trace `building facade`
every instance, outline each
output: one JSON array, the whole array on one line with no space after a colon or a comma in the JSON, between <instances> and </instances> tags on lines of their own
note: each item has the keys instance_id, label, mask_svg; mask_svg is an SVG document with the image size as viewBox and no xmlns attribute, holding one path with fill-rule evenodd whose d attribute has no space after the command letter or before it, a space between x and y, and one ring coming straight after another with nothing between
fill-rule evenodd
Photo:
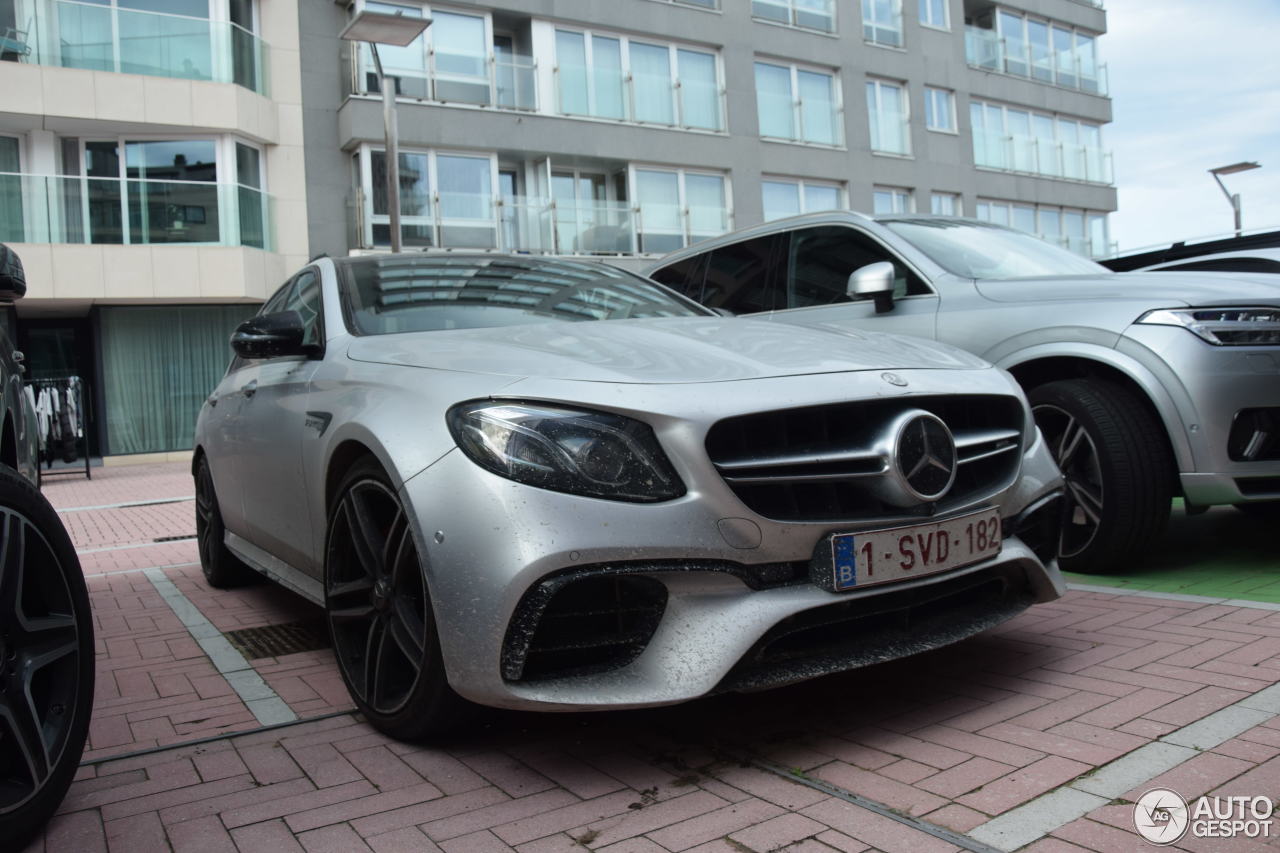
<instances>
[{"instance_id":1,"label":"building facade","mask_svg":"<svg viewBox=\"0 0 1280 853\"><path fill-rule=\"evenodd\" d=\"M823 208L963 214L1011 224L1089 255L1108 253L1107 215L1116 205L1103 128L1112 115L1099 48L1106 12L1085 0L361 0L0 0L0 240L15 246L29 270L30 294L16 307L16 336L34 376L80 373L93 391L96 451L110 456L189 449L195 412L227 362L226 337L237 322L310 256L374 250L389 245L382 103L368 48L337 37L352 16L365 9L432 20L422 37L405 48L382 46L379 56L397 95L403 240L407 250L495 250L600 257L626 266L733 228Z\"/></svg>"}]
</instances>

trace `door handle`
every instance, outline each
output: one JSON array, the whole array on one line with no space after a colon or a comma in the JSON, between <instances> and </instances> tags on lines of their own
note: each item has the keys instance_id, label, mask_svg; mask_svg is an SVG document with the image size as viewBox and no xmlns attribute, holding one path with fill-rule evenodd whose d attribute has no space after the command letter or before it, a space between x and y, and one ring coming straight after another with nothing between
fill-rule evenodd
<instances>
[{"instance_id":1,"label":"door handle","mask_svg":"<svg viewBox=\"0 0 1280 853\"><path fill-rule=\"evenodd\" d=\"M251 398L256 393L258 382L255 378L247 384L241 387L241 391L247 398Z\"/></svg>"}]
</instances>

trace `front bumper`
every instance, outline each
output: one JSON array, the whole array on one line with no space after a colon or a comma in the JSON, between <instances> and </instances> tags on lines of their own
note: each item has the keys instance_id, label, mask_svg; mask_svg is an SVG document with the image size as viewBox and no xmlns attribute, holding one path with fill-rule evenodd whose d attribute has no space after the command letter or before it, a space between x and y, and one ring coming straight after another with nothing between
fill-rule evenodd
<instances>
[{"instance_id":1,"label":"front bumper","mask_svg":"<svg viewBox=\"0 0 1280 853\"><path fill-rule=\"evenodd\" d=\"M1149 364L1160 364L1157 374L1175 402L1179 423L1165 426L1183 431L1191 452L1191 465L1182 464L1180 474L1182 490L1189 504L1204 506L1280 500L1280 457L1253 460L1233 459L1231 430L1240 411L1280 406L1280 351L1275 347L1212 346L1183 328L1134 324L1126 332L1117 348Z\"/></svg>"},{"instance_id":2,"label":"front bumper","mask_svg":"<svg viewBox=\"0 0 1280 853\"><path fill-rule=\"evenodd\" d=\"M690 491L683 498L656 504L628 504L546 491L506 480L484 471L456 449L404 484L402 497L415 523L450 684L464 697L491 706L553 710L638 707L674 703L722 690L769 686L896 657L953 642L1009 618L1033 602L1057 599L1065 588L1055 562L1044 563L1010 528L1001 554L990 560L939 574L842 593L827 592L804 580L776 585L751 583L752 570L782 564L809 564L819 543L832 533L884 526L842 522L777 522L750 513L716 473L700 449L706 429L660 414L649 418ZM660 617L642 651L625 665L598 672L533 680L511 680L510 638L526 597L547 579L577 569L591 572L598 568L631 573L661 583L665 594ZM997 507L1007 527L1024 511L1061 489L1060 474L1035 430L1015 483L982 504ZM861 648L824 644L821 653L797 655L792 641L779 656L776 633L811 630L805 619L822 623L844 620ZM916 614L911 631L895 634L861 620L889 611ZM723 387L699 395L710 411L728 412L740 390ZM990 596L968 597L940 614L927 605L944 600L944 586L957 594L984 584ZM783 384L795 402L795 381ZM904 606L887 606L896 597Z\"/></svg>"}]
</instances>

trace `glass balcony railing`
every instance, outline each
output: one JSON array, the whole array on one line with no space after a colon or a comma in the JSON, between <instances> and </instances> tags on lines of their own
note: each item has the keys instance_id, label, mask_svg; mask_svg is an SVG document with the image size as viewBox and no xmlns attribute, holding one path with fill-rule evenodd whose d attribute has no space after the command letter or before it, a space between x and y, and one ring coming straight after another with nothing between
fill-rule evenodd
<instances>
[{"instance_id":1,"label":"glass balcony railing","mask_svg":"<svg viewBox=\"0 0 1280 853\"><path fill-rule=\"evenodd\" d=\"M1011 44L994 30L970 27L965 30L966 60L970 66L1012 75L1104 96L1109 94L1107 66L1088 56L1065 53L1054 54L1037 49L1029 42L1021 41Z\"/></svg>"},{"instance_id":2,"label":"glass balcony railing","mask_svg":"<svg viewBox=\"0 0 1280 853\"><path fill-rule=\"evenodd\" d=\"M835 0L752 0L752 16L758 19L795 27L817 30L823 32L835 32Z\"/></svg>"},{"instance_id":3,"label":"glass balcony railing","mask_svg":"<svg viewBox=\"0 0 1280 853\"><path fill-rule=\"evenodd\" d=\"M535 61L531 57L521 56L498 57L434 49L423 57L421 62L411 65L384 60L384 73L395 80L396 92L399 96L446 103L461 103L533 112L538 109ZM361 47L355 92L362 94L378 94L379 90L371 56L365 47Z\"/></svg>"},{"instance_id":4,"label":"glass balcony railing","mask_svg":"<svg viewBox=\"0 0 1280 853\"><path fill-rule=\"evenodd\" d=\"M268 194L244 185L181 181L71 177L0 173L0 242L151 245L156 244L190 244L257 247L272 250L274 229L273 200Z\"/></svg>"},{"instance_id":5,"label":"glass balcony railing","mask_svg":"<svg viewBox=\"0 0 1280 853\"><path fill-rule=\"evenodd\" d=\"M1046 140L1023 136L1010 136L974 130L973 135L975 164L980 167L1094 183L1113 184L1112 153L1096 147Z\"/></svg>"},{"instance_id":6,"label":"glass balcony railing","mask_svg":"<svg viewBox=\"0 0 1280 853\"><path fill-rule=\"evenodd\" d=\"M267 47L260 38L237 25L226 22L70 0L42 0L31 6L32 17L23 30L11 30L0 44L0 59L45 65L237 84L264 95L268 92Z\"/></svg>"},{"instance_id":7,"label":"glass balcony railing","mask_svg":"<svg viewBox=\"0 0 1280 853\"><path fill-rule=\"evenodd\" d=\"M415 208L419 215L402 217L403 245L414 248L489 249L513 252L564 255L629 255L639 253L661 253L732 230L732 215L722 207L646 204L637 206L627 202L565 202L542 197L517 196L498 199L479 193L440 193ZM388 216L374 212L366 230L357 222L360 248L386 247L391 242Z\"/></svg>"}]
</instances>

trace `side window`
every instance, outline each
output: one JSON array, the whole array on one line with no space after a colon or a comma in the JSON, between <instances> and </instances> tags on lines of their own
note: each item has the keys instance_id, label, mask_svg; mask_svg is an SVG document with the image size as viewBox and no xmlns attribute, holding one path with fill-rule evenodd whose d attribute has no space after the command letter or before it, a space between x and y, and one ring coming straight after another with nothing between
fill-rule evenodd
<instances>
[{"instance_id":1,"label":"side window","mask_svg":"<svg viewBox=\"0 0 1280 853\"><path fill-rule=\"evenodd\" d=\"M1160 268L1169 271L1211 271L1257 273L1280 273L1280 261L1275 261L1264 258L1236 257L1194 262L1168 266Z\"/></svg>"},{"instance_id":2,"label":"side window","mask_svg":"<svg viewBox=\"0 0 1280 853\"><path fill-rule=\"evenodd\" d=\"M686 258L651 273L650 278L669 287L685 296L698 301L702 295L703 275L703 268L707 255L701 252Z\"/></svg>"},{"instance_id":3,"label":"side window","mask_svg":"<svg viewBox=\"0 0 1280 853\"><path fill-rule=\"evenodd\" d=\"M315 270L309 268L298 274L294 280L294 287L282 310L296 310L301 314L305 325L304 343L309 346L323 347L324 341L322 297L319 276Z\"/></svg>"},{"instance_id":4,"label":"side window","mask_svg":"<svg viewBox=\"0 0 1280 853\"><path fill-rule=\"evenodd\" d=\"M931 293L930 289L897 258L877 242L856 230L843 226L821 226L796 231L791 234L787 268L787 307L796 308L850 301L854 298L847 294L848 277L851 273L868 264L885 261L893 263L895 270L894 297Z\"/></svg>"},{"instance_id":5,"label":"side window","mask_svg":"<svg viewBox=\"0 0 1280 853\"><path fill-rule=\"evenodd\" d=\"M287 310L285 306L288 298L292 290L293 278L279 288L263 305L259 312L259 316Z\"/></svg>"},{"instance_id":6,"label":"side window","mask_svg":"<svg viewBox=\"0 0 1280 853\"><path fill-rule=\"evenodd\" d=\"M778 291L773 273L775 250L778 239L774 234L736 243L713 250L708 259L701 294L695 297L704 305L714 308L724 308L737 314L776 310L785 306Z\"/></svg>"}]
</instances>

